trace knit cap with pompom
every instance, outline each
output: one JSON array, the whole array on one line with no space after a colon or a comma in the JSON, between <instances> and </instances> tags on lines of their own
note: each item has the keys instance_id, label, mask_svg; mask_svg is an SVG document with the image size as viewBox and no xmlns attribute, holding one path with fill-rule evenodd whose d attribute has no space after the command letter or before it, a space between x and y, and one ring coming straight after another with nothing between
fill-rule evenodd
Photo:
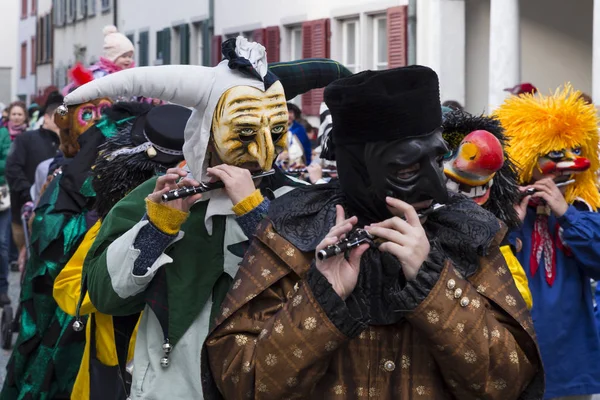
<instances>
[{"instance_id":1,"label":"knit cap with pompom","mask_svg":"<svg viewBox=\"0 0 600 400\"><path fill-rule=\"evenodd\" d=\"M118 32L118 29L114 25L110 25L103 28L104 37L103 56L114 63L119 57L128 52L134 52L134 45L126 36Z\"/></svg>"}]
</instances>

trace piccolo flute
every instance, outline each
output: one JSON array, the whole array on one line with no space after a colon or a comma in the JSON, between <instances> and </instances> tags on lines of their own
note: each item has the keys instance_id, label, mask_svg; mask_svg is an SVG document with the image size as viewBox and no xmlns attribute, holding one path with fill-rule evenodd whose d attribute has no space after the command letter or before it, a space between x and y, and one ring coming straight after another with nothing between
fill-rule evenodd
<instances>
[{"instance_id":1,"label":"piccolo flute","mask_svg":"<svg viewBox=\"0 0 600 400\"><path fill-rule=\"evenodd\" d=\"M162 195L163 202L166 202L191 196L196 194L208 192L217 189L226 187L222 181L214 181L216 182L202 183L198 186L188 187L182 187L178 189L172 190ZM275 174L275 170L268 170L270 171L256 173L252 175L252 179L254 180Z\"/></svg>"},{"instance_id":2,"label":"piccolo flute","mask_svg":"<svg viewBox=\"0 0 600 400\"><path fill-rule=\"evenodd\" d=\"M285 171L286 173L291 174L297 174L308 173L308 169L306 168L300 168L298 169L289 169ZM337 170L327 169L322 169L322 173L326 174L335 173L337 172Z\"/></svg>"},{"instance_id":3,"label":"piccolo flute","mask_svg":"<svg viewBox=\"0 0 600 400\"><path fill-rule=\"evenodd\" d=\"M319 260L323 260L345 253L345 252L357 247L364 243L373 243L377 238L363 229L357 229L350 233L347 237L333 245L328 246L317 253L317 257ZM434 204L434 205L421 213L418 214L419 218L427 216L439 209L446 206L442 204Z\"/></svg>"},{"instance_id":4,"label":"piccolo flute","mask_svg":"<svg viewBox=\"0 0 600 400\"><path fill-rule=\"evenodd\" d=\"M537 192L538 192L538 190L534 188L530 188L525 191L521 193L521 197L519 198L523 199L528 196L532 195ZM560 188L560 187L564 187L569 185L575 182L575 179L572 179L561 183L557 183L556 186Z\"/></svg>"}]
</instances>

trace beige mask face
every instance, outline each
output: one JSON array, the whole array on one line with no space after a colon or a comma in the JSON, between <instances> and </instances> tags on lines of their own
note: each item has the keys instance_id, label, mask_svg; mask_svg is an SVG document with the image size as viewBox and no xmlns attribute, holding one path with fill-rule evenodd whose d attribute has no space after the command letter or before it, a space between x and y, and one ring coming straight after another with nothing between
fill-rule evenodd
<instances>
[{"instance_id":1,"label":"beige mask face","mask_svg":"<svg viewBox=\"0 0 600 400\"><path fill-rule=\"evenodd\" d=\"M260 170L265 171L271 169L274 161L279 153L283 151L286 145L286 139L288 119L288 112L283 88L280 82L276 82L265 92L249 86L239 86L232 88L225 92L219 101L213 118L212 137L215 151L223 163L248 169L254 172Z\"/></svg>"}]
</instances>

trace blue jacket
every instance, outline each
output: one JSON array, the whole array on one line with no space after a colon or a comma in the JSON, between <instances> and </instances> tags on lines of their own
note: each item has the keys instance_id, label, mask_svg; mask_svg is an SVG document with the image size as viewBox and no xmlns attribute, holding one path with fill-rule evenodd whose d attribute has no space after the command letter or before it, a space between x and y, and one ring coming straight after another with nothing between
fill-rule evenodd
<instances>
[{"instance_id":1,"label":"blue jacket","mask_svg":"<svg viewBox=\"0 0 600 400\"><path fill-rule=\"evenodd\" d=\"M296 136L302 145L304 153L306 164L307 166L311 164L312 154L312 150L310 140L305 129L301 124L296 121L295 120L289 128L289 131Z\"/></svg>"},{"instance_id":2,"label":"blue jacket","mask_svg":"<svg viewBox=\"0 0 600 400\"><path fill-rule=\"evenodd\" d=\"M544 258L542 257L535 276L531 276L529 258L531 253L532 243L531 239L536 213L534 208L529 208L523 226L520 230L511 232L510 239L514 245L516 238L521 238L523 246L517 257L527 273L533 300L532 315L546 374L546 386L545 399L559 397L600 393L600 337L594 314L590 279L600 279L600 214L581 210L582 202L576 205L571 205L565 215L560 218L551 215L548 222L551 233L555 232L557 222L563 230L563 240L572 252L572 256L567 255L555 246L556 258L556 277L552 287L548 286L545 276Z\"/></svg>"}]
</instances>

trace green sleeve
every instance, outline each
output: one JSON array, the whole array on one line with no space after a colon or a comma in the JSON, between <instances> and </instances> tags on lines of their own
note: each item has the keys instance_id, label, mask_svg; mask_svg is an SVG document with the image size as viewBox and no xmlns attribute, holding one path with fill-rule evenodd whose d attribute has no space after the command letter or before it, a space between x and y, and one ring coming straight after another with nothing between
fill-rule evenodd
<instances>
[{"instance_id":1,"label":"green sleeve","mask_svg":"<svg viewBox=\"0 0 600 400\"><path fill-rule=\"evenodd\" d=\"M8 129L4 128L0 128L0 185L6 184L5 173L6 161L11 144L10 135Z\"/></svg>"},{"instance_id":2,"label":"green sleeve","mask_svg":"<svg viewBox=\"0 0 600 400\"><path fill-rule=\"evenodd\" d=\"M101 228L95 241L87 254L84 264L82 281L87 287L92 303L100 312L110 315L130 315L143 310L145 304L144 292L132 297L124 299L117 295L113 289L110 276L108 271L106 258L109 245L141 221L145 214L145 199L154 189L157 177L154 177L136 188L128 195L115 205L103 221ZM85 294L82 289L82 299Z\"/></svg>"}]
</instances>

